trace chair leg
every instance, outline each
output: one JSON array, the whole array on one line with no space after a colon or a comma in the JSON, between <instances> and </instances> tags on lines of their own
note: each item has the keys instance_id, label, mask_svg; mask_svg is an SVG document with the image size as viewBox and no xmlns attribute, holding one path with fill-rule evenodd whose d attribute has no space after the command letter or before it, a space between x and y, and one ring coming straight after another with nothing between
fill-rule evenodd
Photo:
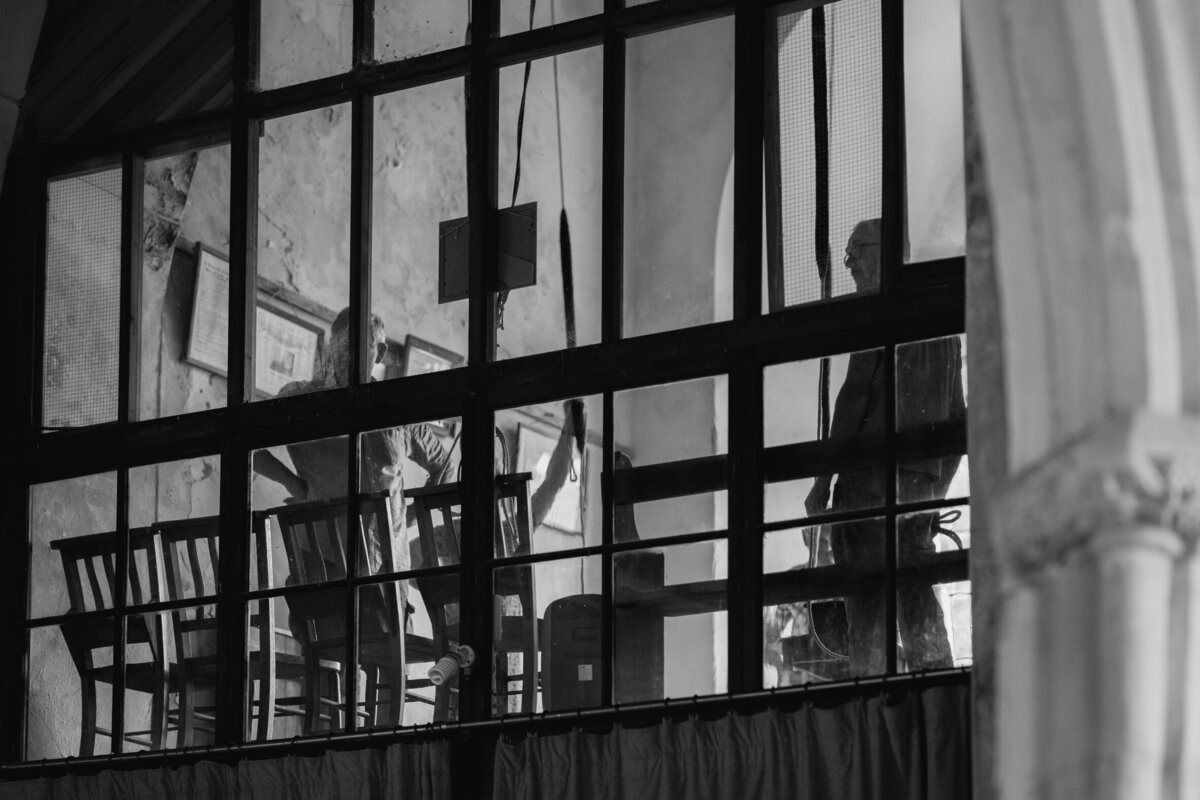
<instances>
[{"instance_id":1,"label":"chair leg","mask_svg":"<svg viewBox=\"0 0 1200 800\"><path fill-rule=\"evenodd\" d=\"M317 729L321 715L322 695L322 675L317 658L311 655L306 658L305 683L305 706L304 727L305 733L314 733Z\"/></svg>"},{"instance_id":2,"label":"chair leg","mask_svg":"<svg viewBox=\"0 0 1200 800\"><path fill-rule=\"evenodd\" d=\"M166 739L168 704L168 676L164 673L155 685L151 693L151 749L158 750L165 748Z\"/></svg>"},{"instance_id":3,"label":"chair leg","mask_svg":"<svg viewBox=\"0 0 1200 800\"><path fill-rule=\"evenodd\" d=\"M79 756L90 756L94 754L97 731L97 713L96 682L89 678L84 678L81 682L81 732L79 750Z\"/></svg>"},{"instance_id":4,"label":"chair leg","mask_svg":"<svg viewBox=\"0 0 1200 800\"><path fill-rule=\"evenodd\" d=\"M366 675L366 679L364 684L365 698L364 704L368 726L374 727L378 722L378 701L380 688L379 675L380 669L374 666L363 666L362 668Z\"/></svg>"},{"instance_id":5,"label":"chair leg","mask_svg":"<svg viewBox=\"0 0 1200 800\"><path fill-rule=\"evenodd\" d=\"M188 747L194 745L195 723L195 683L189 679L183 679L179 694L179 723L180 729L178 737L181 746Z\"/></svg>"}]
</instances>

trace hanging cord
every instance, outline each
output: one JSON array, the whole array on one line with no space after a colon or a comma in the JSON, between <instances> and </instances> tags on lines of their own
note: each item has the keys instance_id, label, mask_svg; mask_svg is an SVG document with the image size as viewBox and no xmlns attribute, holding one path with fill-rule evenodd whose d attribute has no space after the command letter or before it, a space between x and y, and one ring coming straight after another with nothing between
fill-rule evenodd
<instances>
[{"instance_id":1,"label":"hanging cord","mask_svg":"<svg viewBox=\"0 0 1200 800\"><path fill-rule=\"evenodd\" d=\"M524 129L524 124L528 87L531 73L532 61L527 59L524 66L523 82L518 114L516 136L516 153L513 186L510 207L515 207L518 195L521 173L521 157ZM496 313L496 324L498 329L504 329L504 311L509 291L501 290L497 292ZM530 0L529 13L529 29L533 30L536 5L536 0Z\"/></svg>"}]
</instances>

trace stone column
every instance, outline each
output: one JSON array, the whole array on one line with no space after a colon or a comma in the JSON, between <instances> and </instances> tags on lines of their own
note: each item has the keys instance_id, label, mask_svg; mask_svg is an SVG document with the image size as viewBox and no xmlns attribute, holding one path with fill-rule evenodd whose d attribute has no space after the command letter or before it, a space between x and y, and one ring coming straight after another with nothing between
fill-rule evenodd
<instances>
[{"instance_id":1,"label":"stone column","mask_svg":"<svg viewBox=\"0 0 1200 800\"><path fill-rule=\"evenodd\" d=\"M1200 532L1200 419L1161 416L1143 412L1114 419L1090 430L1016 478L991 506L991 525L1001 569L998 642L997 772L1000 798L1176 800L1197 796L1200 785L1200 568L1196 545Z\"/></svg>"}]
</instances>

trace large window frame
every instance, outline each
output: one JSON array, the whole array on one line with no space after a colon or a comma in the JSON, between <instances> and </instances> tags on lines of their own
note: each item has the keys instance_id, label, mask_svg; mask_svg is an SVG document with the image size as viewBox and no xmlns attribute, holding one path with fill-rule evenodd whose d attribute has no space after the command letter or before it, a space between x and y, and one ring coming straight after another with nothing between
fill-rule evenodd
<instances>
[{"instance_id":1,"label":"large window frame","mask_svg":"<svg viewBox=\"0 0 1200 800\"><path fill-rule=\"evenodd\" d=\"M728 695L713 701L729 705L761 695L763 575L763 478L789 455L763 446L763 369L772 364L882 347L889 364L903 343L963 333L965 316L963 258L904 265L902 251L905 202L903 4L882 1L882 273L879 293L769 312L762 306L762 216L765 64L763 43L776 2L768 0L666 0L624 9L620 0L605 0L603 14L500 38L497 2L471 0L473 40L469 45L391 63L374 63L373 0L354 0L353 68L345 74L269 91L256 91L257 3L235 3L235 93L229 109L40 152L35 182L96 165L120 163L123 177L121 319L133 319L140 263L143 164L148 157L191 147L228 141L232 153L228 407L174 418L135 421L134 330L122 328L117 421L85 429L43 432L39 394L45 270L39 264L31 295L33 311L24 335L30 404L22 409L23 434L11 463L24 464L24 476L7 491L14 530L28 531L29 485L116 469L124 488L130 468L215 453L221 460L221 547L219 608L221 661L231 666L218 677L217 747L245 749L246 601L279 593L247 592L250 455L256 449L327 436L345 435L450 416L461 416L464 496L463 529L492 530L494 526L492 429L495 411L561 398L597 394L604 398L603 470L607 478L600 546L497 560L489 536L463 542L460 595L462 609L489 609L493 569L571 556L601 555L606 596L611 597L613 555L631 549L613 538L613 393L646 385L717 375L729 376L729 454L710 465L728 490ZM735 28L733 318L725 322L625 339L621 324L625 43L629 36L730 15ZM575 350L494 360L498 166L497 121L499 68L596 44L603 45L603 113L601 342ZM454 77L468 81L468 197L470 240L467 365L463 369L369 384L358 344L370 335L372 107L375 95ZM262 120L344 102L352 109L350 249L351 387L253 403L253 382L258 130ZM20 763L24 734L24 690L4 698L0 763ZM463 686L461 725L489 724L493 699L486 669ZM479 648L482 665L491 664L492 615L463 611L461 638ZM11 558L3 569L7 609L24 609L28 592L28 559ZM24 646L3 657L5 685L25 687ZM128 489L118 488L116 504L120 555L129 554ZM894 591L895 528L898 511L893 487L884 512L889 532L890 586ZM24 643L36 621L4 619L5 641ZM613 627L609 602L602 618L604 663L611 668ZM347 580L347 625L357 629L353 588L376 578ZM357 449L349 448L348 497L359 484ZM896 435L889 433L885 445L889 470L896 471ZM895 672L895 629L889 625L890 674ZM347 670L347 696L356 697L357 671ZM602 692L602 707L612 706L611 679ZM344 737L355 736L355 714L348 714ZM114 742L123 722L114 707ZM30 211L44 225L44 205ZM420 736L408 729L385 735ZM289 742L266 744L287 752ZM890 680L923 680L891 674Z\"/></svg>"}]
</instances>

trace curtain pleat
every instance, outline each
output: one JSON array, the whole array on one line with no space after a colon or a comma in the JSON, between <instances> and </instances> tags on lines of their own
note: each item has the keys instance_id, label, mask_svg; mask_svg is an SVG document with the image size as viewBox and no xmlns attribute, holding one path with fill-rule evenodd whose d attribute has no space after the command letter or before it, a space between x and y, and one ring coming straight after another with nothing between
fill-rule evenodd
<instances>
[{"instance_id":1,"label":"curtain pleat","mask_svg":"<svg viewBox=\"0 0 1200 800\"><path fill-rule=\"evenodd\" d=\"M829 709L809 706L793 712L769 711L747 716L733 714L711 721L694 719L642 728L616 727L609 733L590 733L579 730L556 736L532 736L498 745L495 769L495 800L648 800L685 797L691 800L723 800L740 797L824 800L959 800L970 797L969 691L968 687L935 687L890 697L855 699Z\"/></svg>"},{"instance_id":2,"label":"curtain pleat","mask_svg":"<svg viewBox=\"0 0 1200 800\"><path fill-rule=\"evenodd\" d=\"M242 761L235 767L207 761L176 769L108 770L95 775L0 782L0 800L208 800L331 800L371 798L402 798L406 800L437 800L450 797L449 745L443 742L420 744L397 744L384 749L333 751L314 757L290 757Z\"/></svg>"}]
</instances>

